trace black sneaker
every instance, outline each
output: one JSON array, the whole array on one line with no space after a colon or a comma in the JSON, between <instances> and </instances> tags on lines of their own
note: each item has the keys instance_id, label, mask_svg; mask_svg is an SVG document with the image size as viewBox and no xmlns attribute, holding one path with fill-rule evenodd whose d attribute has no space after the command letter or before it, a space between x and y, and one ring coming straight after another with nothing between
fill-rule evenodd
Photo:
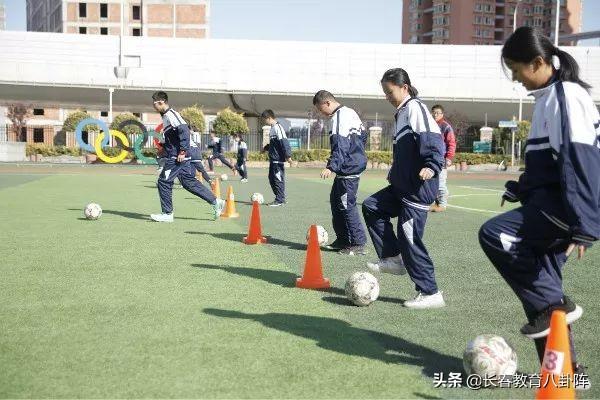
<instances>
[{"instance_id":1,"label":"black sneaker","mask_svg":"<svg viewBox=\"0 0 600 400\"><path fill-rule=\"evenodd\" d=\"M364 246L356 245L351 245L339 250L339 254L346 255L354 256L357 255L365 255L366 251Z\"/></svg>"},{"instance_id":2,"label":"black sneaker","mask_svg":"<svg viewBox=\"0 0 600 400\"><path fill-rule=\"evenodd\" d=\"M573 385L576 390L589 390L591 387L591 383L585 367L580 364L575 364L573 367Z\"/></svg>"},{"instance_id":3,"label":"black sneaker","mask_svg":"<svg viewBox=\"0 0 600 400\"><path fill-rule=\"evenodd\" d=\"M330 244L323 246L323 249L334 251L339 251L347 247L348 246L337 239L335 241Z\"/></svg>"},{"instance_id":4,"label":"black sneaker","mask_svg":"<svg viewBox=\"0 0 600 400\"><path fill-rule=\"evenodd\" d=\"M267 204L267 206L272 207L279 207L283 205L284 203L274 201L274 202Z\"/></svg>"},{"instance_id":5,"label":"black sneaker","mask_svg":"<svg viewBox=\"0 0 600 400\"><path fill-rule=\"evenodd\" d=\"M536 318L525 325L520 330L523 335L531 339L538 339L548 336L550 329L550 323L552 312L556 310L562 310L566 312L566 316L567 324L570 325L581 317L583 313L583 309L570 300L566 295L563 299L563 304L548 307L548 308L540 313Z\"/></svg>"}]
</instances>

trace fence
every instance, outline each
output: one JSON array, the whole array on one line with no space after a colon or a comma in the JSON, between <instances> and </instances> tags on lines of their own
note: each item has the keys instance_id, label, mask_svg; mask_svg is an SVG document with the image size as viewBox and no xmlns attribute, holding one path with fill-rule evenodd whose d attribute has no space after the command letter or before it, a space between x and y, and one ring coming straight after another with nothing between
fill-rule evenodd
<instances>
[{"instance_id":1,"label":"fence","mask_svg":"<svg viewBox=\"0 0 600 400\"><path fill-rule=\"evenodd\" d=\"M0 142L13 141L26 141L33 144L56 145L63 145L69 147L77 147L73 133L66 135L60 131L62 127L58 126L41 128L28 126L26 132L19 136L15 135L10 126L0 126ZM377 125L382 128L379 151L391 151L393 146L392 133L394 129L394 123L390 121L378 121ZM479 141L479 133L474 130L456 135L457 147L456 152L473 152L473 142ZM310 149L330 149L329 127L325 126L322 130L310 132ZM304 150L308 149L308 127L293 127L287 131L288 138L300 145L296 148ZM243 136L250 152L260 152L263 147L263 131L254 129ZM208 133L192 133L192 140L200 144L204 152L210 150L205 146L212 141ZM237 145L233 139L228 137L222 137L222 147L224 152L237 152ZM505 141L499 144L494 140L492 153L499 153L510 154L510 142ZM86 143L93 143L97 134L93 132L88 133L84 132L83 138ZM55 134L37 135L35 131L42 129L49 130ZM138 139L140 135L127 135L132 145ZM370 144L370 134L367 129L367 140L366 151L372 150ZM152 138L148 138L143 147L154 147ZM365 127L375 126L375 121L365 121ZM112 136L110 146L117 146L118 144ZM522 153L525 148L520 148Z\"/></svg>"}]
</instances>

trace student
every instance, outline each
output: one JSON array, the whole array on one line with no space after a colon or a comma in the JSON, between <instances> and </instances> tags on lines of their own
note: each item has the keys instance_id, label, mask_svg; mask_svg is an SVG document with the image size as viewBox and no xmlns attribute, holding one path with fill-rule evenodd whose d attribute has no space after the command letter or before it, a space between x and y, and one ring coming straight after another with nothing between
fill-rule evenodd
<instances>
[{"instance_id":1,"label":"student","mask_svg":"<svg viewBox=\"0 0 600 400\"><path fill-rule=\"evenodd\" d=\"M455 134L452 127L444 117L444 109L441 105L437 104L431 108L432 115L439 127L442 135L445 146L444 164L439 176L439 185L438 194L434 204L431 206L430 211L435 212L441 212L445 211L448 203L449 192L447 186L447 178L448 172L447 168L451 166L455 154L456 144Z\"/></svg>"},{"instance_id":2,"label":"student","mask_svg":"<svg viewBox=\"0 0 600 400\"><path fill-rule=\"evenodd\" d=\"M195 142L194 140L190 139L190 160L195 170L199 172L206 183L210 184L211 179L206 170L203 164L203 159L200 144Z\"/></svg>"},{"instance_id":3,"label":"student","mask_svg":"<svg viewBox=\"0 0 600 400\"><path fill-rule=\"evenodd\" d=\"M234 172L235 172L235 168L225 157L222 153L222 147L221 138L217 137L215 131L210 131L211 141L207 146L207 148L212 149L213 153L208 159L209 168L210 172L214 172L214 167L213 160L218 159L226 166Z\"/></svg>"},{"instance_id":4,"label":"student","mask_svg":"<svg viewBox=\"0 0 600 400\"><path fill-rule=\"evenodd\" d=\"M220 216L225 204L223 200L217 198L208 189L195 179L195 174L189 158L190 146L190 133L189 128L178 112L169 107L167 94L161 90L152 95L154 109L161 114L163 122L163 130L164 138L163 151L164 165L159 177L157 186L161 203L162 214L152 214L151 219L158 222L173 222L172 188L174 180L178 178L184 188L193 194L203 199L213 206L213 213L215 220Z\"/></svg>"},{"instance_id":5,"label":"student","mask_svg":"<svg viewBox=\"0 0 600 400\"><path fill-rule=\"evenodd\" d=\"M341 105L329 91L321 90L314 95L313 104L321 114L332 119L332 130L330 134L331 156L328 161L326 168L321 171L321 178L326 179L334 172L336 175L331 189L330 200L333 227L337 237L327 248L333 250L339 250L340 254L350 255L365 254L366 235L356 205L356 201L360 178L360 174L366 169L367 160L364 148L366 141L366 132L358 114L353 109Z\"/></svg>"},{"instance_id":6,"label":"student","mask_svg":"<svg viewBox=\"0 0 600 400\"><path fill-rule=\"evenodd\" d=\"M594 102L588 92L590 86L579 78L579 66L572 56L554 46L550 40L532 28L520 26L508 39L502 49L502 63L512 72L512 79L523 84L535 99L531 128L525 151L525 169L518 181L508 181L501 201L520 202L522 206L491 219L482 226L479 232L479 241L489 259L522 303L528 322L521 329L522 334L534 340L541 361L543 357L552 311L565 310L568 325L581 317L583 309L564 295L561 270L572 251L576 250L578 258L582 258L587 248L600 237L600 151L598 142L600 117ZM573 345L571 355L575 373L582 373L583 368L577 363Z\"/></svg>"},{"instance_id":7,"label":"student","mask_svg":"<svg viewBox=\"0 0 600 400\"><path fill-rule=\"evenodd\" d=\"M248 183L248 176L246 163L248 158L248 151L247 144L244 140L241 133L234 134L234 139L238 146L237 155L236 169L239 173L241 178L241 183Z\"/></svg>"},{"instance_id":8,"label":"student","mask_svg":"<svg viewBox=\"0 0 600 400\"><path fill-rule=\"evenodd\" d=\"M264 147L263 152L268 150L269 160L269 182L274 193L275 197L274 201L268 205L272 207L279 207L286 203L285 186L285 161L291 162L291 149L285 131L275 118L275 114L272 110L268 109L262 112L261 117L264 123L271 126L270 135L269 133L270 142Z\"/></svg>"},{"instance_id":9,"label":"student","mask_svg":"<svg viewBox=\"0 0 600 400\"><path fill-rule=\"evenodd\" d=\"M445 303L442 294L438 289L434 274L434 266L423 241L423 236L429 208L436 198L438 190L438 177L443 165L444 146L439 128L427 108L417 97L418 92L412 85L407 72L399 67L385 72L381 80L382 89L387 99L397 110L395 117L396 124L393 142L393 161L388 178L390 185L367 198L363 203L362 208L367 227L380 260L366 265L373 271L397 274L408 274L415 284L417 294L413 299L404 302L404 306L418 309L444 307ZM398 237L394 232L390 219L398 216Z\"/></svg>"}]
</instances>

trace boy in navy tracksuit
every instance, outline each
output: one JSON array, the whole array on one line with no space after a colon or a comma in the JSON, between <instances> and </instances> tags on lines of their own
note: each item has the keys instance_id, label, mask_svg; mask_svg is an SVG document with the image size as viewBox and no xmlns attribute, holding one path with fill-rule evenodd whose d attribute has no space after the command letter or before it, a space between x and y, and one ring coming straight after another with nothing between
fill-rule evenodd
<instances>
[{"instance_id":1,"label":"boy in navy tracksuit","mask_svg":"<svg viewBox=\"0 0 600 400\"><path fill-rule=\"evenodd\" d=\"M271 126L269 138L270 138L269 144L264 147L263 151L268 151L269 159L269 182L275 195L274 201L268 205L272 207L278 207L286 203L285 186L285 161L291 162L291 149L285 131L275 118L275 113L269 109L261 113L261 117L266 124Z\"/></svg>"},{"instance_id":2,"label":"boy in navy tracksuit","mask_svg":"<svg viewBox=\"0 0 600 400\"><path fill-rule=\"evenodd\" d=\"M330 200L332 215L332 223L336 236L336 240L326 247L332 250L339 250L339 253L348 255L365 254L366 237L356 205L356 201L360 178L360 174L366 169L367 161L365 152L366 136L362 122L356 112L350 108L341 105L329 91L321 90L314 95L313 104L322 115L332 118L332 130L330 134L331 154L326 167L320 174L323 179L328 178L332 172L336 174L330 196Z\"/></svg>"},{"instance_id":3,"label":"boy in navy tracksuit","mask_svg":"<svg viewBox=\"0 0 600 400\"><path fill-rule=\"evenodd\" d=\"M247 171L246 162L248 158L248 150L247 143L243 140L242 135L238 133L235 135L235 139L238 144L237 161L236 165L236 169L239 173L241 178L241 183L248 183L248 175Z\"/></svg>"},{"instance_id":4,"label":"boy in navy tracksuit","mask_svg":"<svg viewBox=\"0 0 600 400\"><path fill-rule=\"evenodd\" d=\"M576 249L580 259L591 244L600 238L600 115L588 91L589 85L579 79L577 62L567 53L555 47L550 40L531 28L521 26L509 37L502 50L503 63L512 71L513 79L522 83L535 99L532 123L525 150L525 170L518 181L508 181L501 201L520 202L522 206L491 219L482 226L479 233L480 244L487 256L521 301L528 321L521 329L522 334L534 340L542 362L553 310L565 310L567 323L571 324L582 316L583 310L563 293L562 268L571 252ZM574 373L582 373L582 367L577 364L571 334L571 357ZM555 68L554 57L560 61L560 68Z\"/></svg>"},{"instance_id":5,"label":"boy in navy tracksuit","mask_svg":"<svg viewBox=\"0 0 600 400\"><path fill-rule=\"evenodd\" d=\"M363 214L379 260L366 265L373 271L400 274L408 273L415 285L417 293L414 299L403 302L405 307L421 309L443 307L445 303L442 294L438 289L434 273L434 266L423 241L424 230L430 205L436 199L438 190L438 177L444 161L444 146L439 127L424 104L416 97L418 92L411 84L407 72L400 68L387 70L381 81L383 90L389 102L397 108L395 133L393 143L393 162L388 178L390 185L366 199L363 203ZM398 216L398 238L395 234L390 219Z\"/></svg>"},{"instance_id":6,"label":"boy in navy tracksuit","mask_svg":"<svg viewBox=\"0 0 600 400\"><path fill-rule=\"evenodd\" d=\"M210 172L214 172L214 168L213 161L216 159L220 160L223 164L233 171L235 171L234 167L225 157L222 153L222 147L221 138L217 137L215 132L211 130L210 134L211 138L211 143L207 144L207 148L212 149L213 154L208 158L209 168Z\"/></svg>"},{"instance_id":7,"label":"boy in navy tracksuit","mask_svg":"<svg viewBox=\"0 0 600 400\"><path fill-rule=\"evenodd\" d=\"M160 91L152 95L154 109L161 114L163 121L164 144L163 149L164 164L157 183L162 210L162 214L152 214L151 218L158 222L173 222L172 190L174 181L177 177L185 189L213 205L213 213L215 220L219 217L224 207L225 202L215 197L212 193L195 178L195 173L190 161L190 133L189 128L179 113L169 107L167 93Z\"/></svg>"}]
</instances>

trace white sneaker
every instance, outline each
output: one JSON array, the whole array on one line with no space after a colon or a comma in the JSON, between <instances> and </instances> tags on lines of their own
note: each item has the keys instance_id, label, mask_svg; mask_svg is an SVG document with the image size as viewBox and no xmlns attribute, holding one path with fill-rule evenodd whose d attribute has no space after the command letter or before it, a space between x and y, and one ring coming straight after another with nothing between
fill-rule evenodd
<instances>
[{"instance_id":1,"label":"white sneaker","mask_svg":"<svg viewBox=\"0 0 600 400\"><path fill-rule=\"evenodd\" d=\"M403 275L407 273L401 255L396 255L398 256L384 258L379 260L375 262L368 262L367 267L371 270L375 272L386 273L398 275Z\"/></svg>"},{"instance_id":2,"label":"white sneaker","mask_svg":"<svg viewBox=\"0 0 600 400\"><path fill-rule=\"evenodd\" d=\"M169 214L152 214L150 215L151 219L157 222L166 222L170 223L173 222L174 216L173 218L173 213Z\"/></svg>"},{"instance_id":3,"label":"white sneaker","mask_svg":"<svg viewBox=\"0 0 600 400\"><path fill-rule=\"evenodd\" d=\"M241 183L247 183L248 181L248 179L244 178L242 180L241 178Z\"/></svg>"},{"instance_id":4,"label":"white sneaker","mask_svg":"<svg viewBox=\"0 0 600 400\"><path fill-rule=\"evenodd\" d=\"M414 299L405 301L403 305L408 308L419 309L436 308L440 308L445 306L445 302L443 298L442 292L438 291L437 293L430 295L426 295L420 292L418 292Z\"/></svg>"},{"instance_id":5,"label":"white sneaker","mask_svg":"<svg viewBox=\"0 0 600 400\"><path fill-rule=\"evenodd\" d=\"M225 201L217 198L216 201L216 202L213 206L213 214L214 220L218 220L221 215L225 206Z\"/></svg>"}]
</instances>

